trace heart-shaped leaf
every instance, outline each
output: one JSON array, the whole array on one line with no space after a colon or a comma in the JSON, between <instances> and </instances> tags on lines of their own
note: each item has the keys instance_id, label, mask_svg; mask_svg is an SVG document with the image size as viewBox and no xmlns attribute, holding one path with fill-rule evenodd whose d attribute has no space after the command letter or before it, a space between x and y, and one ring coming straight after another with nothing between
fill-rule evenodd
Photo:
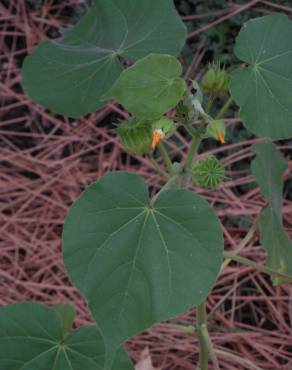
<instances>
[{"instance_id":1,"label":"heart-shaped leaf","mask_svg":"<svg viewBox=\"0 0 292 370\"><path fill-rule=\"evenodd\" d=\"M240 114L247 128L256 135L270 137L274 139L287 138L292 137L292 42L292 21L286 16L282 14L275 14L251 20L244 25L239 34L236 41L235 52L237 57L248 64L248 67L238 68L231 75L231 81L230 85L231 93L236 102L240 107Z\"/></svg>"},{"instance_id":2,"label":"heart-shaped leaf","mask_svg":"<svg viewBox=\"0 0 292 370\"><path fill-rule=\"evenodd\" d=\"M287 167L287 162L279 153L273 143L263 143L252 146L256 152L256 157L253 161L251 167L256 180L260 187L262 193L269 201L269 205L261 214L259 223L261 238L261 242L268 255L268 265L275 270L281 273L292 275L292 243L285 230L282 223L282 210L283 175ZM275 285L286 283L285 279L280 279L277 277L272 279Z\"/></svg>"},{"instance_id":3,"label":"heart-shaped leaf","mask_svg":"<svg viewBox=\"0 0 292 370\"><path fill-rule=\"evenodd\" d=\"M122 71L122 66L120 59L135 61L153 52L177 55L183 46L186 34L185 28L177 14L172 1L168 0L93 0L91 8L88 12L74 28L65 32L62 39L56 42L43 41L25 61L23 69L23 78L26 91L33 99L55 112L75 117L95 111L105 105L100 99L111 87Z\"/></svg>"},{"instance_id":4,"label":"heart-shaped leaf","mask_svg":"<svg viewBox=\"0 0 292 370\"><path fill-rule=\"evenodd\" d=\"M178 60L174 57L166 55L152 54L137 62L134 66L133 66L122 72L119 78L107 94L107 98L114 98L119 102L130 112L136 117L144 119L155 119L160 117L166 112L177 105L186 90L186 84L182 78L180 78L182 71L182 67Z\"/></svg>"},{"instance_id":5,"label":"heart-shaped leaf","mask_svg":"<svg viewBox=\"0 0 292 370\"><path fill-rule=\"evenodd\" d=\"M84 326L79 328L73 332L64 331L64 323L61 317L55 309L50 309L43 305L35 303L21 303L0 308L0 368L4 370L70 370L75 369L98 370L104 370L104 344L102 336L95 326ZM113 370L131 370L133 368L125 352L120 348L114 362ZM63 305L62 310L63 314L73 310Z\"/></svg>"},{"instance_id":6,"label":"heart-shaped leaf","mask_svg":"<svg viewBox=\"0 0 292 370\"><path fill-rule=\"evenodd\" d=\"M76 313L75 308L75 307L69 304L58 303L53 306L53 308L57 313L61 319L61 320L63 324L63 335L65 336L70 330L74 321Z\"/></svg>"},{"instance_id":7,"label":"heart-shaped leaf","mask_svg":"<svg viewBox=\"0 0 292 370\"><path fill-rule=\"evenodd\" d=\"M98 182L88 187L70 209L65 223L63 235L64 241L64 259L65 265L73 282L86 297L90 308L105 338L107 358L126 339L159 321L171 318L202 302L210 291L220 269L223 250L223 240L220 225L216 216L205 200L191 191L184 189L176 190L172 189L161 192L152 207L149 200L147 188L140 177L126 172L114 172L105 176Z\"/></svg>"}]
</instances>

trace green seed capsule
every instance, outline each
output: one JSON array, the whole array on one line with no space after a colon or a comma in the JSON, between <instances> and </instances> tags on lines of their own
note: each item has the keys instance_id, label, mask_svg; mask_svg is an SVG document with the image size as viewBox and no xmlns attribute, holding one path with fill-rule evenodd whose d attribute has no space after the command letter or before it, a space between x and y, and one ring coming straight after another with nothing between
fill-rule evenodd
<instances>
[{"instance_id":1,"label":"green seed capsule","mask_svg":"<svg viewBox=\"0 0 292 370\"><path fill-rule=\"evenodd\" d=\"M228 91L229 77L227 73L224 69L221 69L219 65L215 64L211 65L210 65L207 71L203 77L201 84L204 92L216 96L223 96L228 95Z\"/></svg>"},{"instance_id":2,"label":"green seed capsule","mask_svg":"<svg viewBox=\"0 0 292 370\"><path fill-rule=\"evenodd\" d=\"M204 74L201 85L204 92L209 93L213 91L216 81L216 69L213 67L209 67L209 68L205 74Z\"/></svg>"},{"instance_id":3,"label":"green seed capsule","mask_svg":"<svg viewBox=\"0 0 292 370\"><path fill-rule=\"evenodd\" d=\"M199 186L206 189L213 190L217 188L223 181L225 177L225 170L222 164L217 158L213 156L209 156L198 161L194 164L192 171L192 177L194 182Z\"/></svg>"},{"instance_id":4,"label":"green seed capsule","mask_svg":"<svg viewBox=\"0 0 292 370\"><path fill-rule=\"evenodd\" d=\"M228 95L228 91L229 77L226 71L225 70L221 70L219 69L216 74L216 82L215 86L216 94L219 96L223 96Z\"/></svg>"},{"instance_id":5,"label":"green seed capsule","mask_svg":"<svg viewBox=\"0 0 292 370\"><path fill-rule=\"evenodd\" d=\"M149 122L136 119L131 119L131 120L120 123L116 130L125 149L129 152L135 155L141 155L146 154L151 151L152 134L151 125Z\"/></svg>"}]
</instances>

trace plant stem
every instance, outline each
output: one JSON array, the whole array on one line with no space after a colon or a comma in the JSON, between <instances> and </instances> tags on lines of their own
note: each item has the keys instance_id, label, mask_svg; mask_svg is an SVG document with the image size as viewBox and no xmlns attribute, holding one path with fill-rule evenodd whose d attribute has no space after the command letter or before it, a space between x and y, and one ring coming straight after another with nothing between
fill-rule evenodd
<instances>
[{"instance_id":1,"label":"plant stem","mask_svg":"<svg viewBox=\"0 0 292 370\"><path fill-rule=\"evenodd\" d=\"M172 163L167 151L163 143L160 141L157 146L164 161L166 165L168 171L172 176L173 172Z\"/></svg>"},{"instance_id":2,"label":"plant stem","mask_svg":"<svg viewBox=\"0 0 292 370\"><path fill-rule=\"evenodd\" d=\"M189 151L186 159L184 165L185 174L183 176L181 182L181 187L183 188L188 187L189 182L191 177L190 170L193 163L195 157L198 151L200 143L202 138L200 133L196 132L193 137Z\"/></svg>"},{"instance_id":3,"label":"plant stem","mask_svg":"<svg viewBox=\"0 0 292 370\"><path fill-rule=\"evenodd\" d=\"M188 334L196 335L196 329L191 325L174 324L168 324L169 327L182 331Z\"/></svg>"},{"instance_id":4,"label":"plant stem","mask_svg":"<svg viewBox=\"0 0 292 370\"><path fill-rule=\"evenodd\" d=\"M158 173L164 177L164 178L168 178L169 177L168 175L160 166L152 155L149 155L148 158L151 163Z\"/></svg>"},{"instance_id":5,"label":"plant stem","mask_svg":"<svg viewBox=\"0 0 292 370\"><path fill-rule=\"evenodd\" d=\"M229 98L222 107L215 117L215 119L219 119L223 118L226 112L233 102L233 98L231 97L229 97Z\"/></svg>"},{"instance_id":6,"label":"plant stem","mask_svg":"<svg viewBox=\"0 0 292 370\"><path fill-rule=\"evenodd\" d=\"M150 202L150 205L153 206L157 198L161 192L176 186L174 186L175 184L178 180L178 174L174 174L176 175L171 176L168 180L163 186L153 197Z\"/></svg>"},{"instance_id":7,"label":"plant stem","mask_svg":"<svg viewBox=\"0 0 292 370\"><path fill-rule=\"evenodd\" d=\"M208 347L203 334L204 330L207 330L206 323L206 311L205 302L202 302L197 308L197 327L199 343L199 358L200 370L208 370Z\"/></svg>"},{"instance_id":8,"label":"plant stem","mask_svg":"<svg viewBox=\"0 0 292 370\"><path fill-rule=\"evenodd\" d=\"M215 370L220 370L220 368L216 355L211 339L207 328L206 324L202 324L201 327L201 333L208 349L208 352L213 363L214 367Z\"/></svg>"},{"instance_id":9,"label":"plant stem","mask_svg":"<svg viewBox=\"0 0 292 370\"><path fill-rule=\"evenodd\" d=\"M185 168L190 169L192 165L193 161L194 158L197 153L201 140L201 135L197 133L193 136L193 138L191 144L185 163Z\"/></svg>"},{"instance_id":10,"label":"plant stem","mask_svg":"<svg viewBox=\"0 0 292 370\"><path fill-rule=\"evenodd\" d=\"M206 113L208 114L211 110L213 104L215 100L215 97L213 95L209 95L205 110Z\"/></svg>"},{"instance_id":11,"label":"plant stem","mask_svg":"<svg viewBox=\"0 0 292 370\"><path fill-rule=\"evenodd\" d=\"M292 276L284 274L274 270L271 268L257 263L251 260L241 256L239 256L230 252L224 251L223 256L232 260L240 263L247 266L252 267L259 271L267 274L271 276L272 277L279 277L284 279L292 283Z\"/></svg>"}]
</instances>

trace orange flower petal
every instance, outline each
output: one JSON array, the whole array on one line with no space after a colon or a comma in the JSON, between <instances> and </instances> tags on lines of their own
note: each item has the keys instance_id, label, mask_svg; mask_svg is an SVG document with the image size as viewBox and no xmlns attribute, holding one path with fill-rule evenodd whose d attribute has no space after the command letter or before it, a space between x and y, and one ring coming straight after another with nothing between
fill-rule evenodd
<instances>
[{"instance_id":1,"label":"orange flower petal","mask_svg":"<svg viewBox=\"0 0 292 370\"><path fill-rule=\"evenodd\" d=\"M153 150L155 149L159 141L163 139L165 135L164 134L162 130L160 129L155 129L153 135L152 144L151 146Z\"/></svg>"},{"instance_id":2,"label":"orange flower petal","mask_svg":"<svg viewBox=\"0 0 292 370\"><path fill-rule=\"evenodd\" d=\"M217 138L223 145L225 142L225 136L222 134L218 135L218 138Z\"/></svg>"}]
</instances>

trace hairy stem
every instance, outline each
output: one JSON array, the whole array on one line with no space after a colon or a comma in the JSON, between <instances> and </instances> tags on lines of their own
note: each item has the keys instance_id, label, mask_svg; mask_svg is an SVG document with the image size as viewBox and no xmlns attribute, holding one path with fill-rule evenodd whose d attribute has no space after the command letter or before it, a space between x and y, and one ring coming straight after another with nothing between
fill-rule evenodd
<instances>
[{"instance_id":1,"label":"hairy stem","mask_svg":"<svg viewBox=\"0 0 292 370\"><path fill-rule=\"evenodd\" d=\"M205 110L207 114L210 113L211 110L214 102L215 101L215 97L213 95L209 95Z\"/></svg>"},{"instance_id":2,"label":"hairy stem","mask_svg":"<svg viewBox=\"0 0 292 370\"><path fill-rule=\"evenodd\" d=\"M216 355L211 339L207 328L206 324L202 324L201 329L201 333L208 349L208 352L211 360L213 364L215 370L220 370L220 368Z\"/></svg>"},{"instance_id":3,"label":"hairy stem","mask_svg":"<svg viewBox=\"0 0 292 370\"><path fill-rule=\"evenodd\" d=\"M191 146L190 148L184 164L184 169L185 173L183 175L181 179L181 187L184 188L188 187L189 182L191 178L191 175L190 170L192 166L195 157L198 151L200 143L201 143L201 134L197 132L196 132L193 137L192 141Z\"/></svg>"},{"instance_id":4,"label":"hairy stem","mask_svg":"<svg viewBox=\"0 0 292 370\"><path fill-rule=\"evenodd\" d=\"M161 141L160 141L157 146L164 161L166 165L168 171L172 176L173 172L172 162L164 145Z\"/></svg>"},{"instance_id":5,"label":"hairy stem","mask_svg":"<svg viewBox=\"0 0 292 370\"><path fill-rule=\"evenodd\" d=\"M155 194L151 200L150 205L153 206L156 200L160 194L162 192L168 189L173 188L177 188L179 176L180 175L176 174L172 176L168 179L168 180L158 192L158 193Z\"/></svg>"},{"instance_id":6,"label":"hairy stem","mask_svg":"<svg viewBox=\"0 0 292 370\"><path fill-rule=\"evenodd\" d=\"M229 108L233 102L233 98L231 96L222 107L218 113L217 114L215 118L215 119L219 119L223 118L226 112Z\"/></svg>"},{"instance_id":7,"label":"hairy stem","mask_svg":"<svg viewBox=\"0 0 292 370\"><path fill-rule=\"evenodd\" d=\"M206 321L206 312L205 301L198 306L197 311L197 327L199 343L199 363L200 365L199 370L208 370L208 347L203 334L204 330L207 330Z\"/></svg>"},{"instance_id":8,"label":"hairy stem","mask_svg":"<svg viewBox=\"0 0 292 370\"><path fill-rule=\"evenodd\" d=\"M168 175L160 166L152 155L149 155L148 158L151 163L155 169L159 174L165 178L166 178L170 177Z\"/></svg>"},{"instance_id":9,"label":"hairy stem","mask_svg":"<svg viewBox=\"0 0 292 370\"><path fill-rule=\"evenodd\" d=\"M201 135L198 133L196 133L193 137L189 151L187 157L185 161L185 167L186 169L190 169L192 165L194 158L197 153L201 140Z\"/></svg>"}]
</instances>

